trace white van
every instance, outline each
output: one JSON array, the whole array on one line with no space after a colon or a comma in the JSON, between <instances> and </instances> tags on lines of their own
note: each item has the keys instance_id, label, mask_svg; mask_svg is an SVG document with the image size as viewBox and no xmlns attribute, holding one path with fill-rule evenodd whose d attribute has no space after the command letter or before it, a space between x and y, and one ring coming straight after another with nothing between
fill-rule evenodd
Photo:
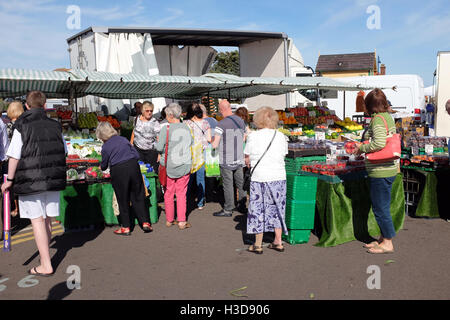
<instances>
[{"instance_id":1,"label":"white van","mask_svg":"<svg viewBox=\"0 0 450 320\"><path fill-rule=\"evenodd\" d=\"M398 112L394 114L395 118L415 116L420 117L425 108L424 84L422 78L417 75L388 75L366 76L351 77L333 78L343 82L349 82L368 87L376 87L382 89L388 99L391 103L394 110ZM346 117L351 117L354 115L364 115L356 112L356 103L357 91L345 91L345 96L343 91L332 91L328 90L321 93L321 102L325 101L330 109L335 111L337 116L342 119ZM366 94L371 91L365 90Z\"/></svg>"}]
</instances>

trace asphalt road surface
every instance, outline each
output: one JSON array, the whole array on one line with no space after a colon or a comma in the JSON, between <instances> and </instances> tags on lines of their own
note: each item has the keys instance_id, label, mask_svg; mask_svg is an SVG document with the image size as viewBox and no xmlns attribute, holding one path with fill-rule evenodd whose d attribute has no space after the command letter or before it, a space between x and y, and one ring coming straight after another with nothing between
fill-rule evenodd
<instances>
[{"instance_id":1,"label":"asphalt road surface","mask_svg":"<svg viewBox=\"0 0 450 320\"><path fill-rule=\"evenodd\" d=\"M399 231L394 243L395 254L374 255L367 253L361 242L355 241L334 247L325 248L315 247L318 238L312 234L308 244L286 245L285 253L280 253L266 248L261 256L246 251L246 237L242 230L245 225L245 216L235 212L231 218L211 216L221 207L216 203L208 203L205 209L193 211L188 218L192 228L181 230L174 226L167 229L163 212L152 233L145 234L138 226L129 238L112 234L114 229L109 227L63 234L61 227L56 227L51 247L52 262L55 269L55 275L48 278L29 276L27 271L39 263L34 240L26 228L14 235L12 252L0 252L0 300L23 299L43 300L64 299L84 300L113 299L235 300L239 301L252 300L391 299L450 299L450 223L441 219L414 219L406 216L403 230ZM269 234L265 239L265 245L272 240Z\"/></svg>"}]
</instances>

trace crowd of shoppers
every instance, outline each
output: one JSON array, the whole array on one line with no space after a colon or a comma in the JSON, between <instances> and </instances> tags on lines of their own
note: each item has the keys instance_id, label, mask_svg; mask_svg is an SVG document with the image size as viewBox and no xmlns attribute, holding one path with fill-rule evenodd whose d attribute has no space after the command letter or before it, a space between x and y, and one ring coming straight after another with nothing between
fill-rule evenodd
<instances>
[{"instance_id":1,"label":"crowd of shoppers","mask_svg":"<svg viewBox=\"0 0 450 320\"><path fill-rule=\"evenodd\" d=\"M208 116L205 106L197 103L191 103L184 114L179 104L171 103L162 110L160 119L153 118L154 106L151 102L136 103L134 129L130 141L118 135L117 131L107 122L100 122L96 130L97 139L103 140L101 170L110 168L112 185L118 202L121 227L113 232L118 235L131 235L132 229L131 205L144 232L152 232L152 227L145 202L145 188L138 161L150 163L157 173L159 166L166 168L167 182L163 188L166 223L167 228L176 225L181 231L192 226L187 220L187 200L191 197L196 199L196 207L201 210L205 205L205 149L210 148L219 150L220 174L223 184L224 205L221 211L213 213L214 217L231 217L234 210L247 215L247 234L255 234L255 242L248 248L249 252L261 254L263 234L272 231L275 235L274 241L267 248L283 253L282 233L287 234L285 219L286 195L286 175L284 159L288 151L287 138L277 130L279 114L269 107L261 107L254 114L253 122L257 129L250 131L248 110L240 108L233 114L229 100L220 100L219 111L223 118L220 122ZM59 215L59 194L66 186L66 145L62 137L62 129L60 124L46 116L45 109L46 97L42 92L34 91L27 94L25 113L20 102L12 102L7 110L11 122L7 126L0 120L0 157L8 180L2 184L2 192L9 190L18 195L19 217L31 219L36 242L41 260L40 265L31 269L29 274L45 276L53 274L48 248L51 235L51 218ZM367 161L366 166L369 177L373 211L381 231L380 239L366 245L369 253L388 253L394 251L392 240L395 232L390 213L390 202L392 185L399 168L396 161L373 164ZM387 137L395 133L395 124L389 112L389 105L383 92L376 88L364 98L364 108L372 119L364 138L371 142L357 145L356 154L376 152L385 146ZM247 211L247 192L244 188L244 166L250 173L249 201Z\"/></svg>"}]
</instances>

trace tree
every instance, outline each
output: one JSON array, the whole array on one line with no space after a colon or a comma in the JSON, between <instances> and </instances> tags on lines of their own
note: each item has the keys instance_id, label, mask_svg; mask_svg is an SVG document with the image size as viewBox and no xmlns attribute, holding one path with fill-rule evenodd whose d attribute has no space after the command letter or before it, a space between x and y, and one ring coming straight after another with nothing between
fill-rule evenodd
<instances>
[{"instance_id":1,"label":"tree","mask_svg":"<svg viewBox=\"0 0 450 320\"><path fill-rule=\"evenodd\" d=\"M210 70L211 73L219 73L230 74L240 76L239 51L235 50L230 52L219 52L214 61L212 66Z\"/></svg>"}]
</instances>

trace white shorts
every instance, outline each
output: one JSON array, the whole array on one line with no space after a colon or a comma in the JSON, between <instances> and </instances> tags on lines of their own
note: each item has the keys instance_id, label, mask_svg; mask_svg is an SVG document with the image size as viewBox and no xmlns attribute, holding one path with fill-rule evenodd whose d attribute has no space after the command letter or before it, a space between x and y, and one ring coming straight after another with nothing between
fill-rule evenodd
<instances>
[{"instance_id":1,"label":"white shorts","mask_svg":"<svg viewBox=\"0 0 450 320\"><path fill-rule=\"evenodd\" d=\"M20 196L18 197L20 217L30 219L35 219L41 217L45 218L48 217L54 217L59 216L60 191L48 191L36 194Z\"/></svg>"}]
</instances>

